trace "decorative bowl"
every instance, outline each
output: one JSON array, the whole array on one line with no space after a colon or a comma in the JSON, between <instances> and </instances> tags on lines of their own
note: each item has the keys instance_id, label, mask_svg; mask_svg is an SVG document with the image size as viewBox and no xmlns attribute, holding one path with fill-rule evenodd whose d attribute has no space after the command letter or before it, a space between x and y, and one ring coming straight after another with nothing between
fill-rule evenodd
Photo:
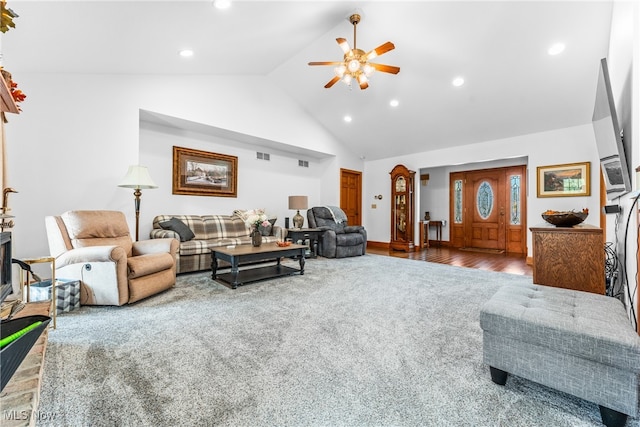
<instances>
[{"instance_id":1,"label":"decorative bowl","mask_svg":"<svg viewBox=\"0 0 640 427\"><path fill-rule=\"evenodd\" d=\"M588 211L577 212L573 211L548 211L542 214L542 218L547 222L558 227L571 227L577 225L581 223L586 219L588 215Z\"/></svg>"},{"instance_id":2,"label":"decorative bowl","mask_svg":"<svg viewBox=\"0 0 640 427\"><path fill-rule=\"evenodd\" d=\"M290 241L279 241L275 243L280 247L284 247L292 245Z\"/></svg>"}]
</instances>

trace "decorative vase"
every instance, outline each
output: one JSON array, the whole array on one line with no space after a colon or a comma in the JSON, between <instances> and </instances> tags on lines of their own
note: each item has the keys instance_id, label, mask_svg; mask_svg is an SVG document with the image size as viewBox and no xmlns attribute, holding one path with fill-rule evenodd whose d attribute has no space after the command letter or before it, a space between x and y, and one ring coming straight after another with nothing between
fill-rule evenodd
<instances>
[{"instance_id":1,"label":"decorative vase","mask_svg":"<svg viewBox=\"0 0 640 427\"><path fill-rule=\"evenodd\" d=\"M252 244L254 247L258 247L261 246L262 241L262 237L261 233L257 230L253 230L251 234L251 238Z\"/></svg>"}]
</instances>

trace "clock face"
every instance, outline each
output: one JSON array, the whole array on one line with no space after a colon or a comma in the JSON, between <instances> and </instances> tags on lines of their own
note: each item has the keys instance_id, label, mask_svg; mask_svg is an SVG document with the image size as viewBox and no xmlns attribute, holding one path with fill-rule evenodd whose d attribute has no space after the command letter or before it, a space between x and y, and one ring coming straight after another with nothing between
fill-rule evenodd
<instances>
[{"instance_id":1,"label":"clock face","mask_svg":"<svg viewBox=\"0 0 640 427\"><path fill-rule=\"evenodd\" d=\"M396 179L395 190L397 192L405 192L406 190L406 182L404 178L404 177L401 176Z\"/></svg>"}]
</instances>

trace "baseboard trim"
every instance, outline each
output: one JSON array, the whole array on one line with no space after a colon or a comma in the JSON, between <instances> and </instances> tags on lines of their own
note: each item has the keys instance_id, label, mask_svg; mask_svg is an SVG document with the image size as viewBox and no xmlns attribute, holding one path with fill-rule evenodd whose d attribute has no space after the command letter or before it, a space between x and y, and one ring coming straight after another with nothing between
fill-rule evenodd
<instances>
[{"instance_id":1,"label":"baseboard trim","mask_svg":"<svg viewBox=\"0 0 640 427\"><path fill-rule=\"evenodd\" d=\"M389 242L383 242L373 241L367 240L367 248L378 249L386 249L388 250L390 246ZM449 247L451 242L445 241L429 240L430 247L439 247L437 246ZM415 251L421 250L426 248L426 244L422 247L415 245Z\"/></svg>"},{"instance_id":2,"label":"baseboard trim","mask_svg":"<svg viewBox=\"0 0 640 427\"><path fill-rule=\"evenodd\" d=\"M367 240L367 248L380 249L389 249L389 242L380 242Z\"/></svg>"}]
</instances>

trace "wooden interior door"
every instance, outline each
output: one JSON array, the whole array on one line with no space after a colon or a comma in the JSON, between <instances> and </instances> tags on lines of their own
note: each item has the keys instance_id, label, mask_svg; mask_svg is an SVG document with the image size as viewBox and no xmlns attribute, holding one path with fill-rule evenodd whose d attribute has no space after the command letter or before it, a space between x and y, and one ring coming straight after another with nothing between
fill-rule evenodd
<instances>
[{"instance_id":1,"label":"wooden interior door","mask_svg":"<svg viewBox=\"0 0 640 427\"><path fill-rule=\"evenodd\" d=\"M347 217L347 221L348 225L362 225L361 209L362 199L362 172L345 169L340 169L340 207L345 213Z\"/></svg>"},{"instance_id":2,"label":"wooden interior door","mask_svg":"<svg viewBox=\"0 0 640 427\"><path fill-rule=\"evenodd\" d=\"M468 246L475 248L505 250L505 229L504 225L505 215L505 175L503 170L484 170L476 172L468 172L466 176L467 183L465 194L466 206L472 207L467 213L465 231Z\"/></svg>"}]
</instances>

